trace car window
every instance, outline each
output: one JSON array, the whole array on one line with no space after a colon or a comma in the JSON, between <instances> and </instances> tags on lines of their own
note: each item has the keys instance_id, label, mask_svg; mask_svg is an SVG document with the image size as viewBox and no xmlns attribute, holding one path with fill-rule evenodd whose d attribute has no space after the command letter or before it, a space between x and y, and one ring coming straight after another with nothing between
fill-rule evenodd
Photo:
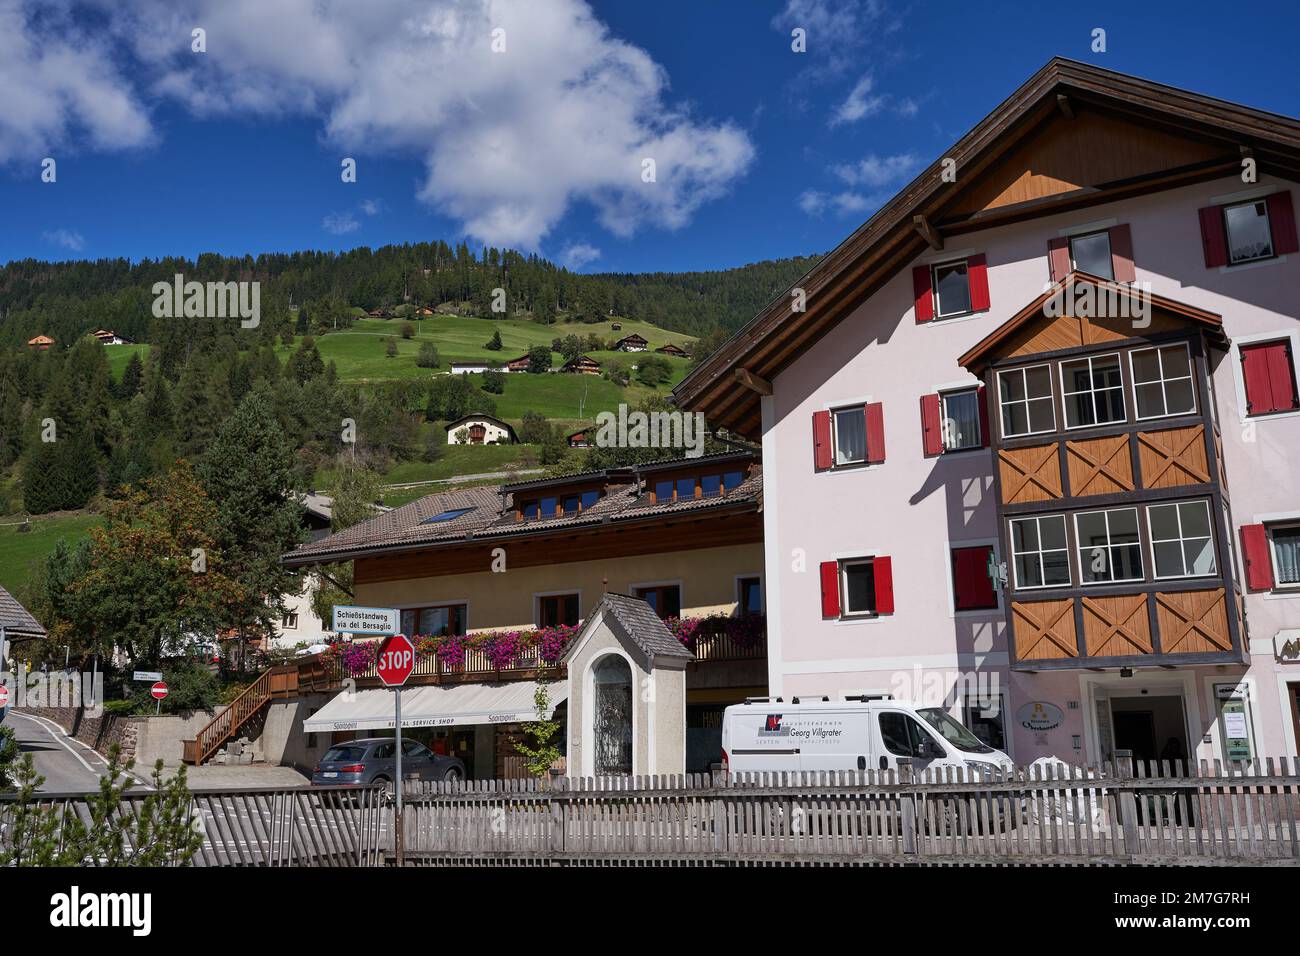
<instances>
[{"instance_id":1,"label":"car window","mask_svg":"<svg viewBox=\"0 0 1300 956\"><path fill-rule=\"evenodd\" d=\"M364 754L364 749L360 747L348 747L336 746L330 748L321 760L325 762L346 761L356 761L361 760Z\"/></svg>"},{"instance_id":2,"label":"car window","mask_svg":"<svg viewBox=\"0 0 1300 956\"><path fill-rule=\"evenodd\" d=\"M922 753L923 740L931 739L928 734L917 722L907 715L899 712L884 712L879 715L879 723L883 744L894 756L917 757Z\"/></svg>"},{"instance_id":3,"label":"car window","mask_svg":"<svg viewBox=\"0 0 1300 956\"><path fill-rule=\"evenodd\" d=\"M376 746L373 752L374 759L389 759L395 757L395 744L391 743L384 743Z\"/></svg>"},{"instance_id":4,"label":"car window","mask_svg":"<svg viewBox=\"0 0 1300 956\"><path fill-rule=\"evenodd\" d=\"M429 752L426 747L417 741L403 741L403 752L405 756L420 757L428 756Z\"/></svg>"}]
</instances>

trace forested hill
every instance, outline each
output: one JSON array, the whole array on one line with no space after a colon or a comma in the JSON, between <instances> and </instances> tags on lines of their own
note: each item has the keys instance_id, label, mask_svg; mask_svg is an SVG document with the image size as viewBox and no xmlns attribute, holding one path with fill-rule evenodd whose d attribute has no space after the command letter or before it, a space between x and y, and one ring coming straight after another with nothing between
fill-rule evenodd
<instances>
[{"instance_id":1,"label":"forested hill","mask_svg":"<svg viewBox=\"0 0 1300 956\"><path fill-rule=\"evenodd\" d=\"M324 303L325 308L359 307L368 311L407 302L417 306L469 303L473 311L487 315L493 288L505 288L510 313L526 313L542 323L554 322L558 314L594 322L610 315L644 320L666 329L699 336L733 331L813 266L817 255L774 260L713 272L669 273L576 274L536 256L488 247L477 254L465 244L434 242L357 249L341 253L312 251L239 257L202 254L195 260L169 258L133 263L122 258L51 263L32 259L14 261L0 268L0 345L18 345L41 333L67 343L96 328L109 328L135 341L151 341L152 285L181 273L187 281L260 280L263 316L286 316L291 306Z\"/></svg>"}]
</instances>

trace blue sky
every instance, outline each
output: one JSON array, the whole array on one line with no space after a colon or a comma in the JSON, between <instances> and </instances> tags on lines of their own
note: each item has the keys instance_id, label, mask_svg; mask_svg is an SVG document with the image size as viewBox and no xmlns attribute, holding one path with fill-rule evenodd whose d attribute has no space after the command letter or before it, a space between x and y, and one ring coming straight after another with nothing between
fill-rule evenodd
<instances>
[{"instance_id":1,"label":"blue sky","mask_svg":"<svg viewBox=\"0 0 1300 956\"><path fill-rule=\"evenodd\" d=\"M349 248L442 238L516 246L588 271L707 270L830 248L1053 55L1062 55L1280 113L1300 116L1293 47L1300 30L1299 5L1151 4L1045 4L796 0L631 0L499 2L488 12L475 0L352 4L210 0L50 2L37 17L24 0L0 2L0 259L131 257ZM507 24L503 53L485 53L495 23ZM657 159L657 181L641 183L638 163L648 154ZM208 51L192 53L190 27L206 24ZM341 157L358 159L358 182L340 182ZM57 159L57 183L40 182L40 160ZM807 53L792 52L790 30L807 29ZM1095 27L1106 29L1106 53L1089 49Z\"/></svg>"}]
</instances>

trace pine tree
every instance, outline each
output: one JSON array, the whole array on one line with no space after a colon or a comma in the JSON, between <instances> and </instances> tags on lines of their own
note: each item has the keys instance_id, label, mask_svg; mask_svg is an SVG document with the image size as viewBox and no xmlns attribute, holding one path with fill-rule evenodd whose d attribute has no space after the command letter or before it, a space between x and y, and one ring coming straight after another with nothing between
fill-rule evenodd
<instances>
[{"instance_id":1,"label":"pine tree","mask_svg":"<svg viewBox=\"0 0 1300 956\"><path fill-rule=\"evenodd\" d=\"M138 352L132 354L124 370L117 388L118 398L129 399L138 394L142 386L144 378L144 365Z\"/></svg>"},{"instance_id":2,"label":"pine tree","mask_svg":"<svg viewBox=\"0 0 1300 956\"><path fill-rule=\"evenodd\" d=\"M283 612L285 594L296 593L300 582L279 563L280 556L294 548L303 538L301 494L292 469L293 452L276 417L270 391L262 385L243 400L220 430L198 468L199 478L216 508L216 540L224 556L224 572L239 584L244 596L240 604L229 609L232 623L246 640L269 632Z\"/></svg>"}]
</instances>

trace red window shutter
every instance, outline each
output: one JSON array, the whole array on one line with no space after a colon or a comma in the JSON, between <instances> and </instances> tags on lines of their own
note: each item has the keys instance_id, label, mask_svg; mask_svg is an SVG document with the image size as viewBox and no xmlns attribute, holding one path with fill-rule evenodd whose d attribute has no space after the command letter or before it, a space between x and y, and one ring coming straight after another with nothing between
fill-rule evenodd
<instances>
[{"instance_id":1,"label":"red window shutter","mask_svg":"<svg viewBox=\"0 0 1300 956\"><path fill-rule=\"evenodd\" d=\"M936 394L921 395L920 402L921 418L923 433L923 452L926 457L938 455L943 452L942 420L940 395Z\"/></svg>"},{"instance_id":2,"label":"red window shutter","mask_svg":"<svg viewBox=\"0 0 1300 956\"><path fill-rule=\"evenodd\" d=\"M977 397L979 412L979 422L981 431L982 447L989 447L991 443L990 421L988 407L986 386L980 385L977 389Z\"/></svg>"},{"instance_id":3,"label":"red window shutter","mask_svg":"<svg viewBox=\"0 0 1300 956\"><path fill-rule=\"evenodd\" d=\"M990 299L987 272L986 257L983 253L967 258L967 269L971 308L972 313L990 310Z\"/></svg>"},{"instance_id":4,"label":"red window shutter","mask_svg":"<svg viewBox=\"0 0 1300 956\"><path fill-rule=\"evenodd\" d=\"M988 546L953 549L952 555L954 590L954 606L957 611L996 607L996 597L987 569L989 559L992 549Z\"/></svg>"},{"instance_id":5,"label":"red window shutter","mask_svg":"<svg viewBox=\"0 0 1300 956\"><path fill-rule=\"evenodd\" d=\"M885 461L885 437L883 421L883 403L875 402L865 406L866 437L867 445L867 462L871 464L877 464Z\"/></svg>"},{"instance_id":6,"label":"red window shutter","mask_svg":"<svg viewBox=\"0 0 1300 956\"><path fill-rule=\"evenodd\" d=\"M1228 257L1225 231L1221 208L1216 205L1199 209L1199 215L1205 262L1207 269L1227 265Z\"/></svg>"},{"instance_id":7,"label":"red window shutter","mask_svg":"<svg viewBox=\"0 0 1300 956\"><path fill-rule=\"evenodd\" d=\"M872 561L877 614L891 614L895 611L893 588L892 561L889 556L875 556Z\"/></svg>"},{"instance_id":8,"label":"red window shutter","mask_svg":"<svg viewBox=\"0 0 1300 956\"><path fill-rule=\"evenodd\" d=\"M1071 272L1071 260L1068 237L1057 237L1049 240L1048 249L1050 276L1052 283L1060 282Z\"/></svg>"},{"instance_id":9,"label":"red window shutter","mask_svg":"<svg viewBox=\"0 0 1300 956\"><path fill-rule=\"evenodd\" d=\"M1279 411L1296 409L1300 404L1297 400L1296 378L1290 341L1272 343L1266 352L1271 389L1273 410Z\"/></svg>"},{"instance_id":10,"label":"red window shutter","mask_svg":"<svg viewBox=\"0 0 1300 956\"><path fill-rule=\"evenodd\" d=\"M931 281L931 270L928 266L918 266L913 269L913 278L915 309L915 322L920 323L931 321L934 317L934 307Z\"/></svg>"},{"instance_id":11,"label":"red window shutter","mask_svg":"<svg viewBox=\"0 0 1300 956\"><path fill-rule=\"evenodd\" d=\"M833 463L831 436L831 423L830 412L824 410L813 413L813 436L815 468L821 470L831 468Z\"/></svg>"},{"instance_id":12,"label":"red window shutter","mask_svg":"<svg viewBox=\"0 0 1300 956\"><path fill-rule=\"evenodd\" d=\"M1132 247L1131 231L1129 224L1122 224L1109 228L1109 240L1112 258L1112 268L1115 281L1126 283L1134 282L1136 278Z\"/></svg>"},{"instance_id":13,"label":"red window shutter","mask_svg":"<svg viewBox=\"0 0 1300 956\"><path fill-rule=\"evenodd\" d=\"M1247 589L1254 591L1271 590L1274 584L1271 564L1269 542L1264 524L1242 526L1240 530L1243 554L1243 560Z\"/></svg>"},{"instance_id":14,"label":"red window shutter","mask_svg":"<svg viewBox=\"0 0 1300 956\"><path fill-rule=\"evenodd\" d=\"M1296 220L1290 192L1286 191L1268 195L1266 202L1273 240L1274 252L1279 255L1294 253L1300 250L1300 243L1297 238Z\"/></svg>"},{"instance_id":15,"label":"red window shutter","mask_svg":"<svg viewBox=\"0 0 1300 956\"><path fill-rule=\"evenodd\" d=\"M1240 352L1248 415L1258 415L1295 409L1297 405L1295 372L1289 341L1277 341L1255 345L1241 346Z\"/></svg>"},{"instance_id":16,"label":"red window shutter","mask_svg":"<svg viewBox=\"0 0 1300 956\"><path fill-rule=\"evenodd\" d=\"M840 613L839 574L838 563L834 561L820 563L820 575L822 614L824 618L838 617Z\"/></svg>"}]
</instances>

